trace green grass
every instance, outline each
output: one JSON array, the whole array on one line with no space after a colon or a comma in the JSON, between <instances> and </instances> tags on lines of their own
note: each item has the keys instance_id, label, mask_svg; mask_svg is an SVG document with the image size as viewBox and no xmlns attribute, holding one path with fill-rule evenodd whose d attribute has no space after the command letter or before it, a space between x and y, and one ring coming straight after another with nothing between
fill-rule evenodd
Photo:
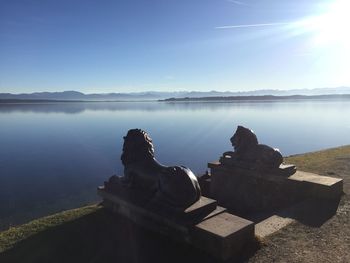
<instances>
[{"instance_id":1,"label":"green grass","mask_svg":"<svg viewBox=\"0 0 350 263\"><path fill-rule=\"evenodd\" d=\"M9 229L0 234L0 263L24 262L29 263L47 262L51 263L60 262L101 262L105 263L114 262L186 262L190 260L194 263L198 258L202 262L214 262L214 259L188 245L176 242L167 238L148 231L134 224L122 216L115 216L101 207L94 205L71 210L33 221L27 224Z\"/></svg>"},{"instance_id":2,"label":"green grass","mask_svg":"<svg viewBox=\"0 0 350 263\"><path fill-rule=\"evenodd\" d=\"M0 233L0 253L12 248L15 244L32 236L35 234L40 233L67 223L87 215L97 211L100 207L94 205L71 210L70 210L57 214L45 217L35 220L23 225L17 227L13 227L6 231Z\"/></svg>"},{"instance_id":3,"label":"green grass","mask_svg":"<svg viewBox=\"0 0 350 263\"><path fill-rule=\"evenodd\" d=\"M60 213L32 221L26 224L12 228L0 233L0 263L15 262L97 262L215 262L215 260L204 253L184 244L179 243L139 227L123 217L114 215L96 205L92 205ZM349 193L350 163L350 146L345 146L328 150L286 157L286 162L296 164L300 170L308 171L330 176L336 176L344 179L344 187L345 193ZM271 262L271 258L279 251L286 251L280 258L286 258L293 259L295 251L291 249L289 237L282 231L280 235L273 239L253 258L253 262ZM340 222L329 226L329 231L343 227L349 227L348 216L334 218L333 222ZM303 236L305 244L316 244L320 234L317 231L313 240L310 234ZM299 228L301 233L314 230L305 230L298 226L294 226L293 233L297 233ZM346 240L342 240L338 247L348 244ZM316 245L315 255L320 254ZM275 244L278 250L271 250ZM324 238L329 236L325 231ZM342 204L348 205L347 201ZM332 244L337 241L332 240Z\"/></svg>"}]
</instances>

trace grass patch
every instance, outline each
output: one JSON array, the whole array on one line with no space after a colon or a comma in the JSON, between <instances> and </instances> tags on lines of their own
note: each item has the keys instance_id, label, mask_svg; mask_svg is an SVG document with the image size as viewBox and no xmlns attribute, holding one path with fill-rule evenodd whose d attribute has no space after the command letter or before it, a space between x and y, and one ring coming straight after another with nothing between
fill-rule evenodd
<instances>
[{"instance_id":1,"label":"grass patch","mask_svg":"<svg viewBox=\"0 0 350 263\"><path fill-rule=\"evenodd\" d=\"M19 226L10 228L9 230L0 233L0 253L13 247L17 243L32 236L33 235L47 230L58 226L87 215L96 211L101 208L95 205L85 207L66 211L53 215L34 220L26 224Z\"/></svg>"},{"instance_id":2,"label":"grass patch","mask_svg":"<svg viewBox=\"0 0 350 263\"><path fill-rule=\"evenodd\" d=\"M350 146L343 146L340 147L319 151L309 153L294 155L285 158L287 162L291 162L297 164L300 169L304 170L313 171L313 172L317 171L321 173L326 172L325 176L329 173L325 170L337 170L341 171L348 170L349 166L347 165L350 161Z\"/></svg>"},{"instance_id":3,"label":"grass patch","mask_svg":"<svg viewBox=\"0 0 350 263\"><path fill-rule=\"evenodd\" d=\"M317 173L321 175L329 176L341 178L344 180L344 192L350 194L350 146L341 146L343 147L334 148L325 150L286 157L285 160L287 163L291 163L296 165L299 170L310 172Z\"/></svg>"},{"instance_id":4,"label":"grass patch","mask_svg":"<svg viewBox=\"0 0 350 263\"><path fill-rule=\"evenodd\" d=\"M52 263L71 262L101 262L105 263L126 262L195 262L199 260L203 263L216 262L212 257L188 245L176 242L168 238L146 230L134 224L125 217L114 215L104 209L94 206L88 206L68 211L44 218L36 220L24 225L12 228L1 233L0 238L1 249L0 258L0 263L11 263L24 262L29 263L48 262Z\"/></svg>"}]
</instances>

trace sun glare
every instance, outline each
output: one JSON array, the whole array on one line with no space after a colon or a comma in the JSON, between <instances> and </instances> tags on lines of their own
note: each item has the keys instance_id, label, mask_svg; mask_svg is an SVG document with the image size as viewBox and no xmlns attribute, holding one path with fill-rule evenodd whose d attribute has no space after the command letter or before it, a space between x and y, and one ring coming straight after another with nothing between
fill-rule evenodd
<instances>
[{"instance_id":1,"label":"sun glare","mask_svg":"<svg viewBox=\"0 0 350 263\"><path fill-rule=\"evenodd\" d=\"M290 24L289 29L292 35L305 35L308 39L308 48L307 52L314 55L317 59L315 62L319 65L327 65L328 72L324 72L325 74L332 75L335 82L343 83L350 83L350 75L348 71L348 66L350 58L350 35L349 31L350 21L350 17L349 13L350 9L350 1L344 0L335 0L322 7L322 11L317 15L306 18Z\"/></svg>"},{"instance_id":2,"label":"sun glare","mask_svg":"<svg viewBox=\"0 0 350 263\"><path fill-rule=\"evenodd\" d=\"M334 46L332 47L340 46L349 49L350 41L349 27L350 23L350 18L349 14L350 6L350 1L344 0L337 0L331 2L327 7L324 13L296 22L295 26L300 29L306 33L310 33L313 38L313 43L317 46Z\"/></svg>"}]
</instances>

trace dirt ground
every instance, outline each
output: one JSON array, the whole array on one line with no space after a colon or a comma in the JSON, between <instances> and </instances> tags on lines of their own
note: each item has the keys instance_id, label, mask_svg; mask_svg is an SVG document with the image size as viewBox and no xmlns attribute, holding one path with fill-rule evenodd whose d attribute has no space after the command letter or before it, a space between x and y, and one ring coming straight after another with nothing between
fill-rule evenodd
<instances>
[{"instance_id":1,"label":"dirt ground","mask_svg":"<svg viewBox=\"0 0 350 263\"><path fill-rule=\"evenodd\" d=\"M312 262L350 262L350 164L350 147L348 146L307 154L293 156L286 158L286 162L296 164L299 170L308 171L328 176L344 178L344 194L335 215L319 227L313 227L297 222L287 227L267 238L263 242L264 244L262 248L256 252L254 256L250 258L248 262Z\"/></svg>"}]
</instances>

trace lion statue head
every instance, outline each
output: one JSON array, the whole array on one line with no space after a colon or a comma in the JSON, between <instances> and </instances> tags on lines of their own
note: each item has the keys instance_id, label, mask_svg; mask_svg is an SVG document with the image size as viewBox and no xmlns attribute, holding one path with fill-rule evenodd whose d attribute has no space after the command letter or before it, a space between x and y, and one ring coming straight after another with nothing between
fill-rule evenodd
<instances>
[{"instance_id":1,"label":"lion statue head","mask_svg":"<svg viewBox=\"0 0 350 263\"><path fill-rule=\"evenodd\" d=\"M124 166L132 163L141 162L145 160L152 159L154 158L154 149L153 145L152 140L148 134L148 133L140 129L132 129L128 131L127 136L124 136L123 152L121 156L121 160Z\"/></svg>"},{"instance_id":2,"label":"lion statue head","mask_svg":"<svg viewBox=\"0 0 350 263\"><path fill-rule=\"evenodd\" d=\"M253 146L258 144L258 141L257 137L254 132L250 129L246 128L242 126L238 126L236 131L230 140L234 148L235 152L239 153L244 151Z\"/></svg>"}]
</instances>

